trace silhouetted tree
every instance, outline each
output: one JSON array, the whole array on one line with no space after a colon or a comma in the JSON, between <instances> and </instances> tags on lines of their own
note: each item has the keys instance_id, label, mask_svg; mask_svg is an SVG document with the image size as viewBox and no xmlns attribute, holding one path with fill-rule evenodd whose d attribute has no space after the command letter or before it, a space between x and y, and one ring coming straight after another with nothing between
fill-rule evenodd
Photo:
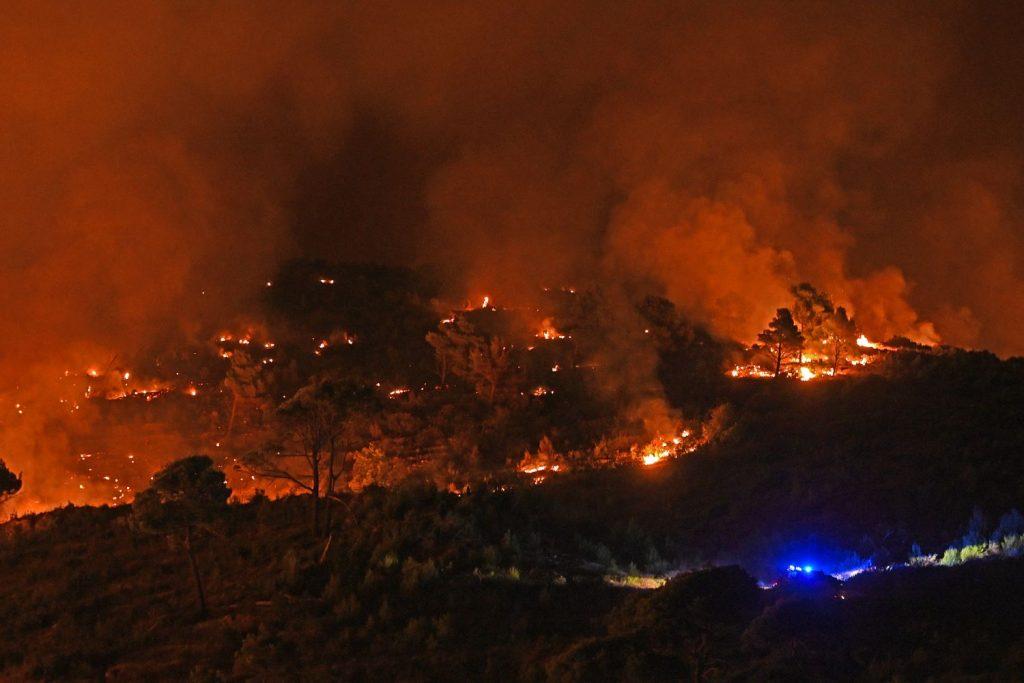
<instances>
[{"instance_id":1,"label":"silhouetted tree","mask_svg":"<svg viewBox=\"0 0 1024 683\"><path fill-rule=\"evenodd\" d=\"M848 350L854 345L857 334L855 322L848 316L844 307L837 307L834 312L826 316L822 326L823 340L828 348L833 376L838 373Z\"/></svg>"},{"instance_id":2,"label":"silhouetted tree","mask_svg":"<svg viewBox=\"0 0 1024 683\"><path fill-rule=\"evenodd\" d=\"M371 388L352 382L331 381L323 383L319 389L320 398L328 401L333 405L338 423L338 429L333 438L329 439L327 445L328 451L325 474L326 478L324 496L328 501L334 500L337 482L344 475L350 474L354 461L352 455L354 451L365 446L369 439L364 420L374 414L376 409L376 395ZM333 508L328 502L326 528L331 526Z\"/></svg>"},{"instance_id":3,"label":"silhouetted tree","mask_svg":"<svg viewBox=\"0 0 1024 683\"><path fill-rule=\"evenodd\" d=\"M441 381L444 385L449 373L457 376L472 384L477 394L485 396L489 402L493 402L497 391L507 378L513 367L511 351L507 344L500 338L479 333L470 322L462 316L450 323L443 323L438 331L427 334L427 341L435 349Z\"/></svg>"},{"instance_id":4,"label":"silhouetted tree","mask_svg":"<svg viewBox=\"0 0 1024 683\"><path fill-rule=\"evenodd\" d=\"M340 443L346 432L346 422L356 411L369 408L374 401L371 389L352 383L315 380L300 389L278 409L278 414L288 441L295 443L301 448L301 455L289 454L287 446L268 445L245 456L244 463L248 470L257 476L288 481L311 494L313 530L317 536L321 530L321 498L333 496L338 478L352 464L349 458L341 458L343 445L348 452L364 444ZM289 461L301 459L302 467L289 467Z\"/></svg>"},{"instance_id":5,"label":"silhouetted tree","mask_svg":"<svg viewBox=\"0 0 1024 683\"><path fill-rule=\"evenodd\" d=\"M794 322L791 312L785 308L779 308L776 315L765 330L759 334L758 339L771 349L775 361L774 376L778 377L781 373L782 363L787 352L799 352L805 339Z\"/></svg>"},{"instance_id":6,"label":"silhouetted tree","mask_svg":"<svg viewBox=\"0 0 1024 683\"><path fill-rule=\"evenodd\" d=\"M470 358L471 377L474 383L477 393L486 395L488 402L493 403L497 389L502 383L511 369L512 363L509 347L500 339L492 338L485 343L476 345L471 349Z\"/></svg>"},{"instance_id":7,"label":"silhouetted tree","mask_svg":"<svg viewBox=\"0 0 1024 683\"><path fill-rule=\"evenodd\" d=\"M437 331L429 332L426 336L426 341L434 349L441 386L445 386L448 380L449 374L463 376L467 374L469 362L469 349L473 343L472 338L476 336L476 332L471 323L462 316L452 321L441 323Z\"/></svg>"},{"instance_id":8,"label":"silhouetted tree","mask_svg":"<svg viewBox=\"0 0 1024 683\"><path fill-rule=\"evenodd\" d=\"M820 291L807 282L792 286L791 292L794 297L792 311L792 316L797 324L805 342L820 342L825 341L826 331L824 327L827 320L834 313L834 306L830 297L826 292ZM803 357L803 347L801 344L799 361L802 365Z\"/></svg>"},{"instance_id":9,"label":"silhouetted tree","mask_svg":"<svg viewBox=\"0 0 1024 683\"><path fill-rule=\"evenodd\" d=\"M232 354L229 367L223 383L231 395L231 404L227 429L228 435L232 433L239 407L243 407L248 412L254 412L257 416L261 416L266 402L266 383L263 376L264 365L251 354L239 347Z\"/></svg>"},{"instance_id":10,"label":"silhouetted tree","mask_svg":"<svg viewBox=\"0 0 1024 683\"><path fill-rule=\"evenodd\" d=\"M4 461L0 459L0 507L21 490L23 482L21 476L16 474L8 468Z\"/></svg>"},{"instance_id":11,"label":"silhouetted tree","mask_svg":"<svg viewBox=\"0 0 1024 683\"><path fill-rule=\"evenodd\" d=\"M132 506L133 515L139 527L148 532L179 535L188 558L196 586L201 614L205 614L207 610L204 588L193 548L193 537L195 531L214 519L225 507L232 490L226 484L224 472L215 467L211 459L202 455L194 455L170 463L154 475L151 486L136 496Z\"/></svg>"}]
</instances>

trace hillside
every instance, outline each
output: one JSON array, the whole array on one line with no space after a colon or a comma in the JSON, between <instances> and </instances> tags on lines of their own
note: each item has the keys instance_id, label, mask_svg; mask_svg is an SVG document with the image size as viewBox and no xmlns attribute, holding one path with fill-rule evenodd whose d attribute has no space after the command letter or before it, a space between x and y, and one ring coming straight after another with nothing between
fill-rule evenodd
<instances>
[{"instance_id":1,"label":"hillside","mask_svg":"<svg viewBox=\"0 0 1024 683\"><path fill-rule=\"evenodd\" d=\"M823 574L792 577L772 590L759 590L754 578L736 566L682 574L656 590L638 590L605 582L629 551L613 534L584 538L568 519L555 526L526 522L519 496L499 493L456 496L410 486L394 492L374 491L349 499L326 544L309 537L306 501L300 498L232 505L198 545L210 607L210 615L199 617L184 554L165 539L132 532L127 509L68 508L6 524L0 559L0 671L5 679L82 680L297 680L364 679L677 680L682 677L721 679L773 676L827 679L985 675L1005 678L1024 673L1024 644L1020 628L1024 599L1017 588L1024 577L1024 560L977 561L954 568L936 567L859 575L842 586ZM608 542L603 561L584 561L579 552Z\"/></svg>"},{"instance_id":2,"label":"hillside","mask_svg":"<svg viewBox=\"0 0 1024 683\"><path fill-rule=\"evenodd\" d=\"M623 309L593 294L549 291L559 318L475 303L438 322L421 301L401 292L391 302L376 270L357 279L382 305L351 309L372 319L332 333L307 309L275 324L292 334L224 333L204 350L180 351L198 370L165 384L116 366L83 375L89 397L68 428L46 431L60 448L83 445L71 479L38 477L25 482L93 500L138 501L159 467L194 450L210 454L234 492L186 536L153 534L141 506L69 506L13 519L0 528L0 677L17 680L596 680L924 678L937 675L1009 678L1022 672L1022 599L1014 587L1024 576L1024 429L1024 364L1018 359L899 341L855 348L842 373L801 357L776 379L763 376L763 348L744 348L712 338L663 299L648 297ZM348 309L350 294L302 273L295 292L276 284L285 313L306 293L317 311L328 291L325 321ZM200 611L193 572L201 575L209 611ZM176 364L157 355L152 365L177 378Z\"/></svg>"},{"instance_id":3,"label":"hillside","mask_svg":"<svg viewBox=\"0 0 1024 683\"><path fill-rule=\"evenodd\" d=\"M911 359L888 374L817 384L750 381L733 385L725 427L708 445L687 456L656 465L565 472L532 486L528 476L516 482L480 482L459 496L411 479L389 490L373 487L340 497L320 538L312 535L308 495L233 503L194 541L211 611L200 617L181 541L137 530L130 507L69 507L16 519L0 527L0 671L5 678L59 680L252 680L399 679L658 680L770 677L828 679L982 675L1006 679L1022 673L1024 559L988 559L956 564L978 546L1009 557L1020 552L1021 519L1005 513L1022 506L1021 389L1015 364L956 354L948 359ZM930 566L863 572L841 584L824 574L907 561ZM785 572L792 563L814 565L811 574ZM767 591L756 586L779 578L783 583ZM965 548L951 562L945 548Z\"/></svg>"}]
</instances>

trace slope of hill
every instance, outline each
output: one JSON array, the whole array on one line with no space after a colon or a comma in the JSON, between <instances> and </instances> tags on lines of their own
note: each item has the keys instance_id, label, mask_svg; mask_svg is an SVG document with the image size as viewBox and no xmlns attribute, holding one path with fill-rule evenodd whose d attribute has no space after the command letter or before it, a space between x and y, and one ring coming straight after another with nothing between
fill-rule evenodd
<instances>
[{"instance_id":1,"label":"slope of hill","mask_svg":"<svg viewBox=\"0 0 1024 683\"><path fill-rule=\"evenodd\" d=\"M332 506L333 520L321 536L314 536L306 496L232 504L194 543L211 611L198 615L189 565L178 540L136 530L129 507L69 507L13 520L0 527L0 676L10 679L79 680L296 680L365 679L676 680L680 677L848 679L852 677L1019 676L1024 658L1024 599L1015 587L1024 577L1024 559L980 560L954 567L932 566L863 573L842 584L815 571L786 576L787 564L811 565L835 575L848 568L907 561L934 565L947 547L981 548L941 557L946 565L994 549L1012 557L1020 550L1024 518L1007 512L1024 507L1024 433L1018 421L1024 399L1019 364L982 355L953 353L947 356L907 356L880 375L816 383L739 381L729 386L722 429L710 444L687 456L657 464L559 473L534 486L531 477L480 482L458 496L419 480L342 496ZM756 581L781 578L781 586L761 591Z\"/></svg>"},{"instance_id":2,"label":"slope of hill","mask_svg":"<svg viewBox=\"0 0 1024 683\"><path fill-rule=\"evenodd\" d=\"M950 674L1008 676L1024 672L1023 599L1016 587L1024 577L1024 560L999 560L858 576L843 586L823 574L798 575L771 590L759 590L753 576L736 566L681 574L657 590L641 591L608 583L644 585L643 572L671 567L638 525L595 532L551 500L542 515L536 493L481 492L460 497L409 484L393 491L374 490L346 499L327 539L311 536L305 498L232 505L196 545L211 612L199 617L186 557L171 539L134 532L128 508L67 508L7 523L0 551L0 675L9 679L80 680L292 680L369 679L678 680L679 676L725 678L773 675L819 679Z\"/></svg>"}]
</instances>

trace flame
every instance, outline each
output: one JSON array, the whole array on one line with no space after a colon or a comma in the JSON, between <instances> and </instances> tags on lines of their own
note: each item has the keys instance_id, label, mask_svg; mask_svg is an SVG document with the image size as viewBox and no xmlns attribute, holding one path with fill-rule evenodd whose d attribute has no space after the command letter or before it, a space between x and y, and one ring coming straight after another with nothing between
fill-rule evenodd
<instances>
[{"instance_id":1,"label":"flame","mask_svg":"<svg viewBox=\"0 0 1024 683\"><path fill-rule=\"evenodd\" d=\"M748 365L736 365L728 374L733 378L773 378L773 373L753 364Z\"/></svg>"},{"instance_id":2,"label":"flame","mask_svg":"<svg viewBox=\"0 0 1024 683\"><path fill-rule=\"evenodd\" d=\"M818 376L809 368L805 366L801 366L799 372L799 379L805 382L813 379Z\"/></svg>"},{"instance_id":3,"label":"flame","mask_svg":"<svg viewBox=\"0 0 1024 683\"><path fill-rule=\"evenodd\" d=\"M568 338L571 339L571 336L564 335L557 330L552 323L550 318L545 318L541 324L541 330L536 333L535 337L547 340L563 340Z\"/></svg>"},{"instance_id":4,"label":"flame","mask_svg":"<svg viewBox=\"0 0 1024 683\"><path fill-rule=\"evenodd\" d=\"M535 474L535 473L548 471L553 472L559 472L561 468L560 465L555 464L555 465L540 464L538 465L521 466L520 471L526 474Z\"/></svg>"},{"instance_id":5,"label":"flame","mask_svg":"<svg viewBox=\"0 0 1024 683\"><path fill-rule=\"evenodd\" d=\"M868 348L875 349L881 348L882 345L871 341L863 334L861 334L856 341L857 346L864 348Z\"/></svg>"},{"instance_id":6,"label":"flame","mask_svg":"<svg viewBox=\"0 0 1024 683\"><path fill-rule=\"evenodd\" d=\"M691 442L691 431L683 428L678 434L671 437L659 436L639 449L639 460L645 466L651 466L670 458L676 457L682 454L693 452L699 446L699 442Z\"/></svg>"}]
</instances>

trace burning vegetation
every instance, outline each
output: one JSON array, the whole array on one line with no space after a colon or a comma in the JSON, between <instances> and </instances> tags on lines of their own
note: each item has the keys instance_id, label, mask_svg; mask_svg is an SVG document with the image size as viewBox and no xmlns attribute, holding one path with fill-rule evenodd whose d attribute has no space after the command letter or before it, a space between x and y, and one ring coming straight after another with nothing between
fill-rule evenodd
<instances>
[{"instance_id":1,"label":"burning vegetation","mask_svg":"<svg viewBox=\"0 0 1024 683\"><path fill-rule=\"evenodd\" d=\"M37 447L51 448L57 476L38 483L30 476L15 508L24 511L59 502L128 502L159 466L183 452L208 452L225 467L236 495L246 497L258 490L310 493L328 499L338 491L393 484L411 476L428 478L441 489L464 490L485 481L540 484L567 472L630 466L651 467L699 450L721 429L720 407L729 401L728 379L794 378L809 381L868 372L883 358L904 349L929 350L902 339L876 344L861 333L855 320L826 294L805 283L792 289L793 305L779 310L755 344L745 348L717 338L685 318L666 299L624 297L595 287L547 287L523 298L528 304L507 305L486 294L452 307L431 284L413 271L299 261L276 273L256 311L147 354L117 355L63 371L54 394L20 399L11 406L12 422L44 434Z\"/></svg>"},{"instance_id":2,"label":"burning vegetation","mask_svg":"<svg viewBox=\"0 0 1024 683\"><path fill-rule=\"evenodd\" d=\"M897 337L884 344L871 341L859 329L856 322L843 307L835 305L830 296L806 282L791 288L794 299L791 307L778 309L775 316L758 336L758 342L745 348L742 362L727 371L731 378L760 379L787 377L808 381L867 371L867 367L891 353L910 348L925 352L933 346Z\"/></svg>"}]
</instances>

